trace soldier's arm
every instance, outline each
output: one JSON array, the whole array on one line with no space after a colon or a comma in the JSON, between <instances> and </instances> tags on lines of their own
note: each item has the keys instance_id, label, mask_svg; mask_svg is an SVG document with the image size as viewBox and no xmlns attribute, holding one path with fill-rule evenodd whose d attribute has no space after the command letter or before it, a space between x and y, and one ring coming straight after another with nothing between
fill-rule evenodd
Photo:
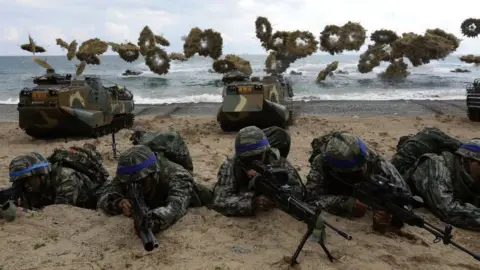
<instances>
[{"instance_id":1,"label":"soldier's arm","mask_svg":"<svg viewBox=\"0 0 480 270\"><path fill-rule=\"evenodd\" d=\"M429 158L420 164L412 175L417 189L432 212L438 215L443 221L451 224L457 227L475 230L480 230L480 209L469 203L463 203L455 199L450 171L442 161Z\"/></svg>"},{"instance_id":2,"label":"soldier's arm","mask_svg":"<svg viewBox=\"0 0 480 270\"><path fill-rule=\"evenodd\" d=\"M152 231L155 233L168 228L187 213L188 204L189 205L193 188L193 178L189 172L181 167L169 176L169 186L168 195L166 201L166 205L153 209L152 212L154 224Z\"/></svg>"},{"instance_id":3,"label":"soldier's arm","mask_svg":"<svg viewBox=\"0 0 480 270\"><path fill-rule=\"evenodd\" d=\"M329 195L329 191L326 185L326 181L324 177L323 168L322 170L323 162L323 157L319 154L312 162L310 171L307 177L306 190L307 188L307 203L318 206L331 213L338 215L346 215L352 212L353 204L355 200L353 197L336 195Z\"/></svg>"},{"instance_id":4,"label":"soldier's arm","mask_svg":"<svg viewBox=\"0 0 480 270\"><path fill-rule=\"evenodd\" d=\"M233 173L233 162L230 160L226 160L220 168L217 177L217 182L213 190L213 201L211 208L220 213L226 216L250 216L254 215L254 209L253 202L254 192L244 192L240 194L237 194L235 188L235 177Z\"/></svg>"},{"instance_id":5,"label":"soldier's arm","mask_svg":"<svg viewBox=\"0 0 480 270\"><path fill-rule=\"evenodd\" d=\"M97 203L97 207L102 210L105 214L110 215L118 215L122 213L122 209L119 207L119 203L121 200L126 198L126 194L125 185L116 179L118 178L113 178L112 181L107 184Z\"/></svg>"},{"instance_id":6,"label":"soldier's arm","mask_svg":"<svg viewBox=\"0 0 480 270\"><path fill-rule=\"evenodd\" d=\"M403 189L406 194L411 194L411 192L406 182L402 176L391 162L387 161L383 156L377 155L374 162L374 168L372 168L372 173L373 175L378 174L386 178L392 184Z\"/></svg>"},{"instance_id":7,"label":"soldier's arm","mask_svg":"<svg viewBox=\"0 0 480 270\"><path fill-rule=\"evenodd\" d=\"M304 186L301 177L298 172L291 163L286 159L281 157L282 161L282 167L286 170L288 171L288 177L289 175L288 183L292 188L292 192L293 196L297 196L295 195L302 196L306 191L305 189L304 191Z\"/></svg>"},{"instance_id":8,"label":"soldier's arm","mask_svg":"<svg viewBox=\"0 0 480 270\"><path fill-rule=\"evenodd\" d=\"M55 204L65 204L76 205L79 194L83 184L83 180L82 179L84 176L77 172L71 169L63 168L58 172L61 174L56 176L58 181L59 181L56 186L55 191Z\"/></svg>"}]
</instances>

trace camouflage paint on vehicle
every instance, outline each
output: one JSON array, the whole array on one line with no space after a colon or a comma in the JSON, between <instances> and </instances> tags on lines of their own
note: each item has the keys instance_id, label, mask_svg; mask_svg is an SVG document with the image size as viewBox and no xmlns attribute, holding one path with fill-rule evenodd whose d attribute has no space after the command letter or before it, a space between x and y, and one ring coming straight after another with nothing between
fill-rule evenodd
<instances>
[{"instance_id":1,"label":"camouflage paint on vehicle","mask_svg":"<svg viewBox=\"0 0 480 270\"><path fill-rule=\"evenodd\" d=\"M60 75L51 72L34 79L35 87L31 88L25 88L20 92L18 105L19 117L19 127L32 137L45 138L53 138L69 136L88 136L96 137L115 132L123 128L129 128L133 126L134 118L133 112L134 104L132 93L123 86L115 85L106 88L98 76L86 76L80 79L73 79L68 75Z\"/></svg>"},{"instance_id":2,"label":"camouflage paint on vehicle","mask_svg":"<svg viewBox=\"0 0 480 270\"><path fill-rule=\"evenodd\" d=\"M472 121L476 122L480 122L480 79L475 79L473 83L467 86L467 98L466 96L467 110L468 118Z\"/></svg>"},{"instance_id":3,"label":"camouflage paint on vehicle","mask_svg":"<svg viewBox=\"0 0 480 270\"><path fill-rule=\"evenodd\" d=\"M232 131L237 130L246 126L254 125L263 128L274 126L284 127L292 123L293 106L292 97L293 95L287 85L282 85L277 76L266 76L259 80L254 79L252 80L234 81L225 86L223 92L223 102L219 109L217 116L217 120L224 131Z\"/></svg>"}]
</instances>

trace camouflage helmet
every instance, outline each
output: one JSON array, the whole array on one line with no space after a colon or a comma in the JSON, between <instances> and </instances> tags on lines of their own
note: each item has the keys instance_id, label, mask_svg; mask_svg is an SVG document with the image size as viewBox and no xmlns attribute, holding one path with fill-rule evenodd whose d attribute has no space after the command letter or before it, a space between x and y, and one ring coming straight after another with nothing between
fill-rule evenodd
<instances>
[{"instance_id":1,"label":"camouflage helmet","mask_svg":"<svg viewBox=\"0 0 480 270\"><path fill-rule=\"evenodd\" d=\"M51 166L49 162L40 154L36 152L31 152L16 157L12 159L9 166L9 170L10 182L14 183L19 180L32 176L41 175L48 175L51 171Z\"/></svg>"},{"instance_id":2,"label":"camouflage helmet","mask_svg":"<svg viewBox=\"0 0 480 270\"><path fill-rule=\"evenodd\" d=\"M118 160L117 168L116 172L116 176L121 182L126 183L134 182L142 179L153 173L159 172L160 168L155 154L149 147L141 145L137 145L127 150L121 154Z\"/></svg>"},{"instance_id":3,"label":"camouflage helmet","mask_svg":"<svg viewBox=\"0 0 480 270\"><path fill-rule=\"evenodd\" d=\"M463 144L457 149L456 153L466 158L474 159L475 160L480 161L480 138L475 138Z\"/></svg>"},{"instance_id":4,"label":"camouflage helmet","mask_svg":"<svg viewBox=\"0 0 480 270\"><path fill-rule=\"evenodd\" d=\"M95 145L91 143L84 143L83 148L93 151L97 151L97 149Z\"/></svg>"},{"instance_id":5,"label":"camouflage helmet","mask_svg":"<svg viewBox=\"0 0 480 270\"><path fill-rule=\"evenodd\" d=\"M129 139L134 145L138 144L139 141L142 136L146 133L146 129L144 127L140 126L137 126L133 128L133 132L130 137Z\"/></svg>"},{"instance_id":6,"label":"camouflage helmet","mask_svg":"<svg viewBox=\"0 0 480 270\"><path fill-rule=\"evenodd\" d=\"M257 155L261 154L270 149L270 145L267 138L262 130L255 126L249 126L241 129L238 133L235 140L235 152L238 157L248 157Z\"/></svg>"},{"instance_id":7,"label":"camouflage helmet","mask_svg":"<svg viewBox=\"0 0 480 270\"><path fill-rule=\"evenodd\" d=\"M360 170L366 162L367 152L366 146L364 142L358 137L348 133L343 132L341 133L334 133L330 139L327 143L326 147L325 158L331 167L333 171L340 172L352 172Z\"/></svg>"},{"instance_id":8,"label":"camouflage helmet","mask_svg":"<svg viewBox=\"0 0 480 270\"><path fill-rule=\"evenodd\" d=\"M289 133L284 129L276 126L273 126L262 130L263 131L269 142L271 146L271 147L276 148L279 150L281 156L285 158L288 156L290 150L291 142L291 137Z\"/></svg>"}]
</instances>

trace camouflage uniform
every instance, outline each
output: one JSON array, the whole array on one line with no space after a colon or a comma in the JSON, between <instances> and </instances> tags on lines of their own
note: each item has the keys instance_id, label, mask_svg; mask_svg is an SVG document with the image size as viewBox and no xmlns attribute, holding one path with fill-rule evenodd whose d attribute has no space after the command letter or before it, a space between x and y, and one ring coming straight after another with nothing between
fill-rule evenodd
<instances>
[{"instance_id":1,"label":"camouflage uniform","mask_svg":"<svg viewBox=\"0 0 480 270\"><path fill-rule=\"evenodd\" d=\"M402 136L398 142L396 152L392 157L391 162L397 169L400 174L403 175L413 166L418 158L424 154L431 153L439 154L444 151L455 152L462 143L462 142L453 137L450 136L437 128L427 127L414 135Z\"/></svg>"},{"instance_id":2,"label":"camouflage uniform","mask_svg":"<svg viewBox=\"0 0 480 270\"><path fill-rule=\"evenodd\" d=\"M161 132L149 132L145 130L141 127L136 127L130 139L134 145L144 145L149 147L150 149L158 154L161 153L169 160L183 166L186 169L193 174L193 162L188 148L181 134L175 131Z\"/></svg>"},{"instance_id":3,"label":"camouflage uniform","mask_svg":"<svg viewBox=\"0 0 480 270\"><path fill-rule=\"evenodd\" d=\"M41 208L53 204L68 204L84 208L95 209L98 196L102 189L104 180L94 179L83 173L59 163L51 163L41 155L35 152L31 152L17 157L12 160L9 167L10 173L10 181L14 185L23 186L28 177L39 176L41 179L41 183L37 192L22 192L21 196L22 200L22 207L27 208ZM101 155L93 148L91 148L87 145L83 150L92 152L99 156ZM104 170L108 178L108 172L100 165ZM73 148L80 149L78 146Z\"/></svg>"},{"instance_id":4,"label":"camouflage uniform","mask_svg":"<svg viewBox=\"0 0 480 270\"><path fill-rule=\"evenodd\" d=\"M438 216L444 221L458 227L475 230L480 230L480 183L479 179L473 179L470 173L469 163L473 160L480 161L480 139L475 139L461 145L455 152L445 151L439 154L428 153L422 156L418 159L413 168L406 176L407 181L410 185L413 192L421 196L432 212Z\"/></svg>"},{"instance_id":5,"label":"camouflage uniform","mask_svg":"<svg viewBox=\"0 0 480 270\"><path fill-rule=\"evenodd\" d=\"M274 126L267 128L263 129L263 131L269 142L271 147L274 148L278 149L279 152L281 157L286 158L287 158L288 155L290 151L291 141L291 137L289 133L284 129L276 126Z\"/></svg>"},{"instance_id":6,"label":"camouflage uniform","mask_svg":"<svg viewBox=\"0 0 480 270\"><path fill-rule=\"evenodd\" d=\"M373 179L376 175L380 175L396 186L400 187L408 194L410 194L409 188L393 165L371 149L367 147L361 139L351 134L344 132L331 132L312 141L313 153L310 159L311 170L307 176L307 203L319 206L329 212L339 215L347 215L352 214L353 209L356 198L341 195L345 192L344 185L341 181L350 182L362 180L360 179L345 179L341 177L349 173L361 171L366 163L366 172L356 176L367 181Z\"/></svg>"},{"instance_id":7,"label":"camouflage uniform","mask_svg":"<svg viewBox=\"0 0 480 270\"><path fill-rule=\"evenodd\" d=\"M112 181L106 188L104 193L99 200L98 207L104 211L107 215L117 215L123 213L118 203L123 199L131 199L126 197L126 191L127 185L133 182L137 182L148 177L149 175L153 176L154 181L152 190L144 196L146 205L151 209L154 223L152 230L155 233L168 228L186 214L188 206L194 207L203 205L197 193L193 177L186 169L179 165L170 161L161 155L156 155L149 147L142 145L137 145L127 150L119 157L116 177Z\"/></svg>"},{"instance_id":8,"label":"camouflage uniform","mask_svg":"<svg viewBox=\"0 0 480 270\"><path fill-rule=\"evenodd\" d=\"M293 195L297 197L302 197L303 193L301 179L296 170L287 159L281 157L277 149L271 147L263 131L257 127L251 126L241 129L238 133L235 140L235 149L236 155L232 158L227 158L221 166L217 175L217 182L213 191L213 202L211 208L227 216L249 216L254 215L255 211L253 201L256 195L249 187L250 178L246 175L249 168L243 164L241 159L264 154L264 163L289 170L289 184L292 188Z\"/></svg>"}]
</instances>

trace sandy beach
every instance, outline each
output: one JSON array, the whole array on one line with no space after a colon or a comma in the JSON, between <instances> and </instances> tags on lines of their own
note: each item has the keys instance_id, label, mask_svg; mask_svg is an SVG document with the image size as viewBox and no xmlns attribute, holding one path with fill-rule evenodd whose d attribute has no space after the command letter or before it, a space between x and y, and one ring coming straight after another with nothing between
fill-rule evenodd
<instances>
[{"instance_id":1,"label":"sandy beach","mask_svg":"<svg viewBox=\"0 0 480 270\"><path fill-rule=\"evenodd\" d=\"M36 215L19 219L12 223L0 222L0 237L4 244L0 245L0 269L213 269L217 270L238 269L289 269L283 260L284 256L291 256L306 229L306 225L277 210L250 218L228 218L205 208L190 209L187 215L170 229L157 235L161 247L150 253L144 252L139 238L135 234L131 220L122 216L108 217L99 212L72 207L55 205L48 207ZM292 137L292 145L289 157L304 178L309 171L308 160L311 142L313 138L331 130L345 130L363 137L368 145L390 159L400 136L416 132L425 127L435 126L452 135L462 139L480 137L480 124L467 121L462 101L435 102L419 101L406 105L401 102L363 102L336 102L301 105L303 109L290 130ZM343 229L354 237L349 242L328 229L327 245L338 261L330 262L318 244L308 241L299 259L301 269L479 269L480 263L454 247L433 243L434 237L421 229L407 226L398 234L379 235L371 229L371 213L362 219L350 220L327 214L327 219L330 223ZM221 131L212 113L177 113L185 107L170 105L170 109L160 106L137 106L136 123L154 131L177 130L184 136L193 158L196 180L212 187L216 180L217 171L226 156L233 154L234 133L225 133ZM107 169L113 174L117 164L112 156L110 135L100 139L40 141L32 139L22 132L15 121L15 106L1 105L0 110L4 112L0 124L0 141L3 149L0 153L0 173L5 176L0 181L0 186L8 185L8 164L13 157L28 151L37 151L45 155L50 154L54 148L92 142L99 148L104 158ZM454 240L472 250L480 252L479 234L454 228ZM132 132L124 130L117 134L117 149L121 152L130 147L129 137ZM440 221L421 209L418 214L435 224L442 225ZM188 110L206 111L199 105L193 105ZM322 108L325 112L313 114L315 106ZM341 104L338 108L331 104Z\"/></svg>"}]
</instances>

